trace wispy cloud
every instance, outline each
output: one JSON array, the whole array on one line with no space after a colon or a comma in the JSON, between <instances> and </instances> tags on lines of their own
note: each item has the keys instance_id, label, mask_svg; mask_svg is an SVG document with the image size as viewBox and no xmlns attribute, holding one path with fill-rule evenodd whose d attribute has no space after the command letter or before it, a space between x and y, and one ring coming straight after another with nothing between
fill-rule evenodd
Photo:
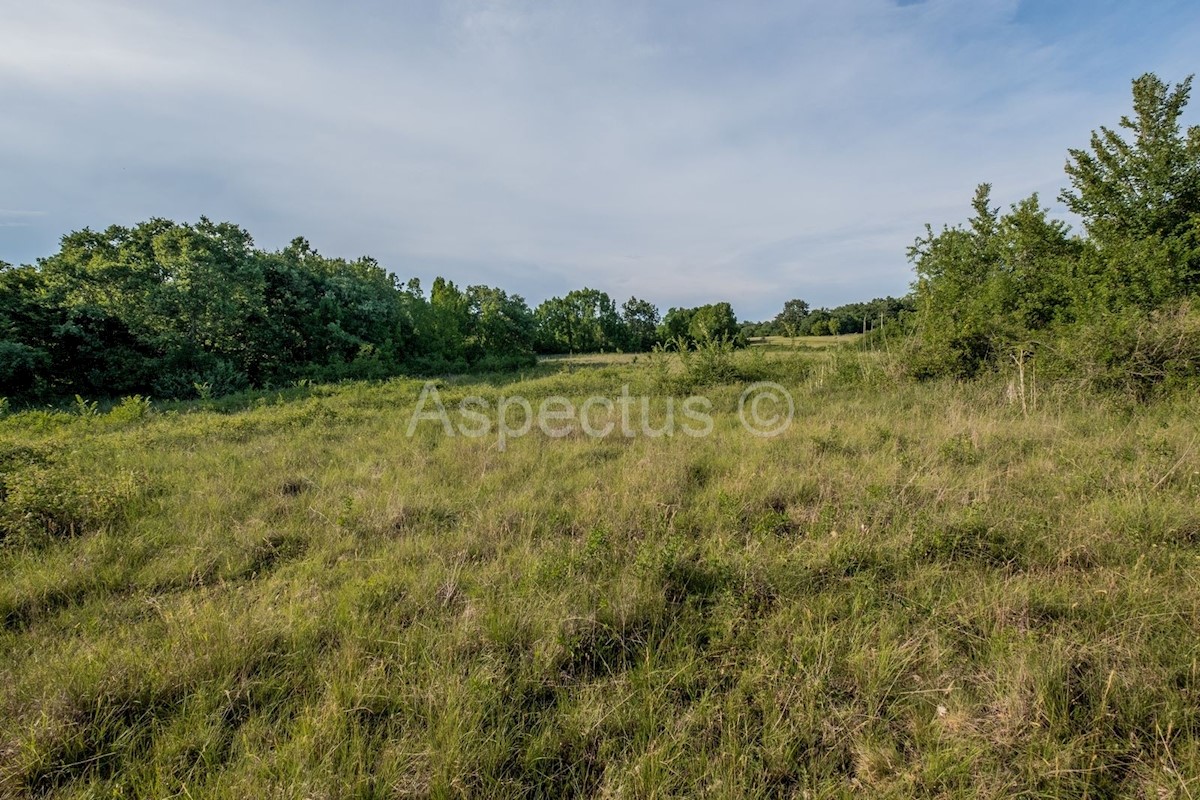
<instances>
[{"instance_id":1,"label":"wispy cloud","mask_svg":"<svg viewBox=\"0 0 1200 800\"><path fill-rule=\"evenodd\" d=\"M1193 15L1179 18L1153 48L1118 48L1103 72L1078 66L1101 40L1157 23L1177 6L1075 16L1077 27L1064 34L1058 17L1028 21L1016 0L822 3L777 0L735 5L705 2L548 4L526 0L457 0L448 3L362 4L334 11L314 5L13 3L0 30L0 168L7 177L0 203L50 209L18 235L0 234L0 258L23 261L48 253L68 228L133 222L152 215L229 218L246 226L268 247L302 233L327 253L374 255L398 273L502 284L534 300L584 283L669 304L729 298L743 316L766 316L791 295L829 303L904 290L910 278L902 253L924 223L959 219L975 182L991 179L1005 202L1037 190L1053 202L1067 146L1085 143L1088 130L1122 113L1129 77L1150 68L1176 79L1199 29Z\"/></svg>"},{"instance_id":2,"label":"wispy cloud","mask_svg":"<svg viewBox=\"0 0 1200 800\"><path fill-rule=\"evenodd\" d=\"M27 228L33 225L31 219L45 215L45 212L32 210L0 209L0 228Z\"/></svg>"}]
</instances>

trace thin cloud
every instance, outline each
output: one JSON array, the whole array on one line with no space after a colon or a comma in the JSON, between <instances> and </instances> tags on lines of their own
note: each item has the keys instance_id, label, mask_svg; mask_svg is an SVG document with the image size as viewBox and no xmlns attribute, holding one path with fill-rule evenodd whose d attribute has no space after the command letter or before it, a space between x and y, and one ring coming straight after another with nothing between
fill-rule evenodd
<instances>
[{"instance_id":1,"label":"thin cloud","mask_svg":"<svg viewBox=\"0 0 1200 800\"><path fill-rule=\"evenodd\" d=\"M911 277L903 251L925 224L962 219L975 182L992 180L1003 203L1039 190L1053 204L1066 150L1125 110L1129 79L1144 70L1177 67L1196 40L1196 22L1183 18L1151 53L1125 50L1101 71L1078 69L1082 49L1137 25L1162 25L1152 6L1122 20L1078 15L1087 31L1066 37L1045 20L1026 21L1016 0L831 3L768 1L736 6L713 2L547 4L529 1L458 2L344 7L210 5L55 2L14 7L0 32L0 166L7 178L0 203L51 209L17 238L0 234L0 257L24 262L49 253L67 229L132 223L156 214L192 221L201 214L239 222L270 248L303 234L327 254L371 254L399 274L501 285L534 301L585 284L670 305L728 298L744 317L769 316L786 296L830 303L904 292Z\"/></svg>"}]
</instances>

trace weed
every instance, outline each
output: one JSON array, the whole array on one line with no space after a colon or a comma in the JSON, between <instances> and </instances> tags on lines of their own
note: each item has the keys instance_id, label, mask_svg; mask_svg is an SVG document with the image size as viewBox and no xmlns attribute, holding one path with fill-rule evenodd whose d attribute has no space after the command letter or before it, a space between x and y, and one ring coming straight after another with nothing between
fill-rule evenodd
<instances>
[{"instance_id":1,"label":"weed","mask_svg":"<svg viewBox=\"0 0 1200 800\"><path fill-rule=\"evenodd\" d=\"M87 418L93 418L99 415L99 405L98 401L88 401L76 393L74 397L74 405L77 416Z\"/></svg>"}]
</instances>

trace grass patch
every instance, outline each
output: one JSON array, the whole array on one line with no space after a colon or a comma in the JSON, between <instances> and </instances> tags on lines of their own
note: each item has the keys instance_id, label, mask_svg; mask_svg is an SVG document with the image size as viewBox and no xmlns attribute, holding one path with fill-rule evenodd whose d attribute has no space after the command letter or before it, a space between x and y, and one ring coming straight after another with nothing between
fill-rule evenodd
<instances>
[{"instance_id":1,"label":"grass patch","mask_svg":"<svg viewBox=\"0 0 1200 800\"><path fill-rule=\"evenodd\" d=\"M664 385L703 392L713 403L711 436L549 437L535 429L499 450L494 439L444 435L435 423L405 434L422 383L403 379L166 406L133 401L85 414L24 411L0 419L0 796L411 797L755 797L916 796L1193 797L1200 791L1200 526L1194 508L1200 481L1196 399L1182 396L1135 408L1065 393L1024 413L989 383L915 385L891 380L874 353L775 346L759 352L714 353L662 366L652 357L552 361L519 376L444 379L440 388L448 405L468 396L584 397ZM738 397L748 380L778 380L794 394L793 425L773 440L748 436L738 419Z\"/></svg>"}]
</instances>

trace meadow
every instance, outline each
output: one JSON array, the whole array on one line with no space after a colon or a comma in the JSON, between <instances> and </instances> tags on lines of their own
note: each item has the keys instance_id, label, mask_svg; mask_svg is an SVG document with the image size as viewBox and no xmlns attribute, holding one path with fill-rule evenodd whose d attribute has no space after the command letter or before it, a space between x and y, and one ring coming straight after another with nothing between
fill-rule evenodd
<instances>
[{"instance_id":1,"label":"meadow","mask_svg":"<svg viewBox=\"0 0 1200 800\"><path fill-rule=\"evenodd\" d=\"M439 380L441 399L560 396L701 394L713 403L709 436L547 436L537 428L499 448L494 437L451 436L433 422L408 433L420 379L302 386L207 401L152 403L134 397L106 408L81 400L69 411L26 410L0 419L0 797L926 797L1191 798L1200 792L1200 514L1199 398L1186 392L1141 404L1045 384L1017 403L1007 376L919 383L898 378L879 353L788 346L786 338L763 350L682 365L663 355L547 361L525 372ZM787 430L771 439L749 435L738 418L738 397L751 379L772 379L792 392L796 415Z\"/></svg>"}]
</instances>

